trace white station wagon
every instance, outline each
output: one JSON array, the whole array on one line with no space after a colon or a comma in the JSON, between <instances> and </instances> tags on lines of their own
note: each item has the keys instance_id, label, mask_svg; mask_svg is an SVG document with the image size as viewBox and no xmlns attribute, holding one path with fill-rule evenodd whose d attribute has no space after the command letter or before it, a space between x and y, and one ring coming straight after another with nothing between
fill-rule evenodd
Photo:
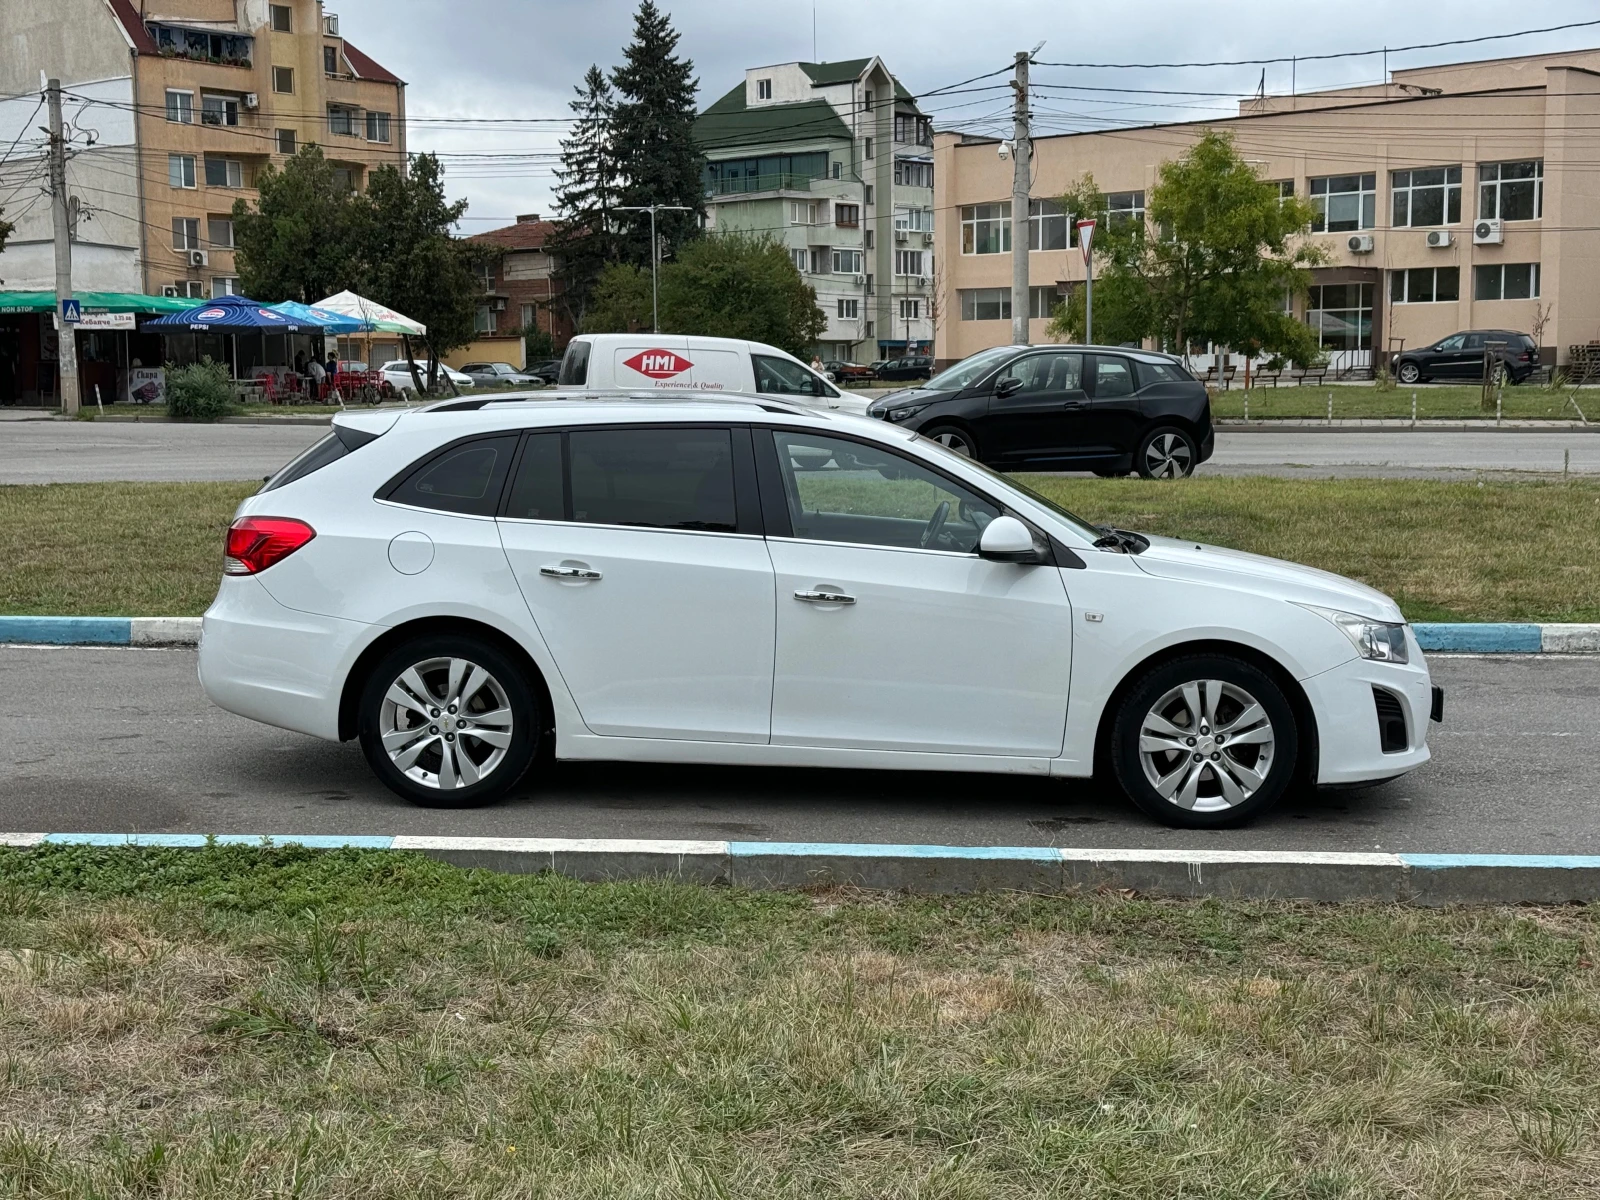
<instances>
[{"instance_id":1,"label":"white station wagon","mask_svg":"<svg viewBox=\"0 0 1600 1200\"><path fill-rule=\"evenodd\" d=\"M374 771L394 792L423 805L468 806L497 800L553 758L1020 773L1078 778L1104 771L1146 812L1173 825L1208 828L1247 819L1296 786L1382 781L1428 761L1427 728L1443 701L1394 601L1346 578L1253 555L1090 525L1009 479L888 423L749 397L662 393L457 399L414 410L339 414L332 432L243 503L227 537L224 581L205 619L198 665L206 693L227 711L327 739L358 739Z\"/></svg>"}]
</instances>

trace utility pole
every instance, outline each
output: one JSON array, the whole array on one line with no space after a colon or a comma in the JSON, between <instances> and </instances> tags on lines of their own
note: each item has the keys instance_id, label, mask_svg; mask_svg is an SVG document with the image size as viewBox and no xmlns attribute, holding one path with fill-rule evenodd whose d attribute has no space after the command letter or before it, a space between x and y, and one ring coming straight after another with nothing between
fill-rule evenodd
<instances>
[{"instance_id":1,"label":"utility pole","mask_svg":"<svg viewBox=\"0 0 1600 1200\"><path fill-rule=\"evenodd\" d=\"M65 415L77 415L80 406L76 346L76 328L63 320L63 301L72 298L71 234L65 169L66 159L66 140L64 134L60 80L51 78L47 83L49 122L48 164L52 210L56 283L55 319L58 332L58 365L61 404Z\"/></svg>"},{"instance_id":2,"label":"utility pole","mask_svg":"<svg viewBox=\"0 0 1600 1200\"><path fill-rule=\"evenodd\" d=\"M652 308L652 333L659 333L658 288L658 273L660 254L660 248L656 230L656 214L660 211L676 211L687 212L693 210L686 206L653 204L645 206L616 206L612 211L648 212L650 216L651 242Z\"/></svg>"},{"instance_id":3,"label":"utility pole","mask_svg":"<svg viewBox=\"0 0 1600 1200\"><path fill-rule=\"evenodd\" d=\"M1011 209L1013 269L1012 292L1012 342L1019 345L1028 344L1029 296L1028 244L1029 222L1029 193L1031 189L1031 145L1029 115L1029 68L1030 52L1020 51L1015 54L1014 103L1014 124L1012 144L1014 171Z\"/></svg>"}]
</instances>

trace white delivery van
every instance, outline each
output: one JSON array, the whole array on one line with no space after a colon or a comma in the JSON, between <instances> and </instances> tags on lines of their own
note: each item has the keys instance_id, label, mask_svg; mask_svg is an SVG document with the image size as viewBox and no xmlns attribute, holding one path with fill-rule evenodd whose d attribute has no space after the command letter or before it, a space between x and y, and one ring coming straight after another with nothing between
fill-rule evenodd
<instances>
[{"instance_id":1,"label":"white delivery van","mask_svg":"<svg viewBox=\"0 0 1600 1200\"><path fill-rule=\"evenodd\" d=\"M557 380L557 389L633 391L660 388L756 394L818 407L864 413L867 400L846 394L794 356L767 344L739 339L644 333L640 334L585 334L574 337L566 348Z\"/></svg>"}]
</instances>

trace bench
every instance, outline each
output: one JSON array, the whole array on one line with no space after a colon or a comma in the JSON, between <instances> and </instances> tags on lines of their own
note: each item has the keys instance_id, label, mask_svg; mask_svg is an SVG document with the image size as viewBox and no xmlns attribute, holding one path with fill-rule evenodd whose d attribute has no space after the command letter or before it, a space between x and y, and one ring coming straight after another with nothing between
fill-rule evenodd
<instances>
[{"instance_id":1,"label":"bench","mask_svg":"<svg viewBox=\"0 0 1600 1200\"><path fill-rule=\"evenodd\" d=\"M1296 386L1302 386L1309 382L1321 386L1324 382L1327 372L1327 366L1296 368L1293 379Z\"/></svg>"}]
</instances>

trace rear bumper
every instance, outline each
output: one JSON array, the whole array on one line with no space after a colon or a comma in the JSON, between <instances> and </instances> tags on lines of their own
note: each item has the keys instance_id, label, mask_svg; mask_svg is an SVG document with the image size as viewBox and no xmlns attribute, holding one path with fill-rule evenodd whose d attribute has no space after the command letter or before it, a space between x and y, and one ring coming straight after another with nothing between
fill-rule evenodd
<instances>
[{"instance_id":1,"label":"rear bumper","mask_svg":"<svg viewBox=\"0 0 1600 1200\"><path fill-rule=\"evenodd\" d=\"M1395 777L1426 763L1431 758L1427 740L1435 693L1419 650L1412 646L1413 663L1402 665L1357 659L1300 682L1316 714L1319 745L1318 783L1331 784L1371 782ZM1374 691L1375 686L1394 697L1405 717L1406 744L1403 750L1384 752Z\"/></svg>"},{"instance_id":2,"label":"rear bumper","mask_svg":"<svg viewBox=\"0 0 1600 1200\"><path fill-rule=\"evenodd\" d=\"M254 577L224 578L218 596L203 618L199 655L199 679L209 699L227 711L271 725L331 740L339 738L339 707L346 674L360 652L381 631L381 627L291 610L278 603Z\"/></svg>"}]
</instances>

